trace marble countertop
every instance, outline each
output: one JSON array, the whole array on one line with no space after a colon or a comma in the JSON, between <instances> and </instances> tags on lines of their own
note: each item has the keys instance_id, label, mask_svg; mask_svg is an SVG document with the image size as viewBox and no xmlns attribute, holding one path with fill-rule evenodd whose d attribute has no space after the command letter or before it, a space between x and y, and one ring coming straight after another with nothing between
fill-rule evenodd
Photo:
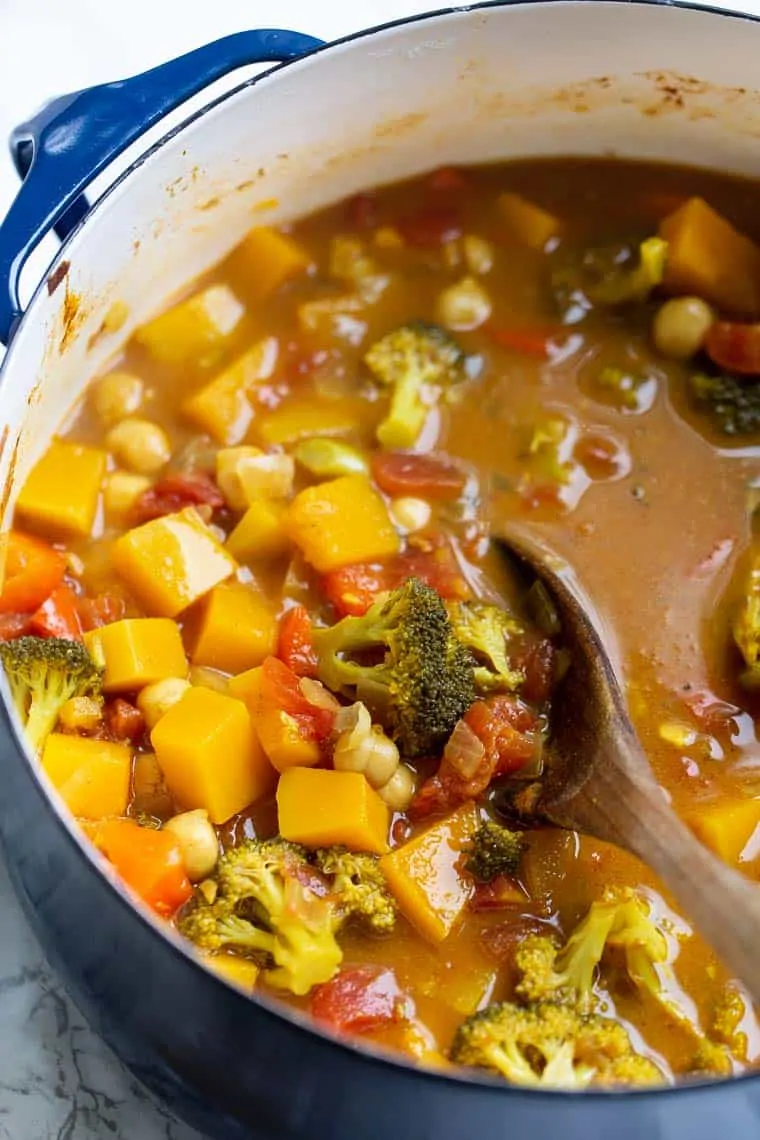
<instances>
[{"instance_id":1,"label":"marble countertop","mask_svg":"<svg viewBox=\"0 0 760 1140\"><path fill-rule=\"evenodd\" d=\"M139 71L218 36L246 27L280 25L331 39L361 27L436 7L435 0L326 0L279 0L275 8L262 0L224 0L212 6L192 0L182 5L181 20L175 4L156 4L154 0L129 0L129 20L116 22L114 6L95 0L67 0L66 5L47 0L0 0L0 143L13 125L52 95ZM0 867L0 912L3 916L0 943L0 1014L2 1018L2 1047L0 1051L0 1140L201 1140L198 1134L176 1122L126 1071L89 1028L42 955L19 910L4 870ZM15 194L16 179L3 144L0 148L0 218ZM747 11L760 12L760 0L742 5Z\"/></svg>"}]
</instances>

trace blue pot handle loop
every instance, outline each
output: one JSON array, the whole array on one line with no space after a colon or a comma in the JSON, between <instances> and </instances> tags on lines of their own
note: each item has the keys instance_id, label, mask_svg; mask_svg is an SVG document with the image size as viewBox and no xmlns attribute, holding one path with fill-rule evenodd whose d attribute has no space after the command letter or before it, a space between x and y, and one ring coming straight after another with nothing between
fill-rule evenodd
<instances>
[{"instance_id":1,"label":"blue pot handle loop","mask_svg":"<svg viewBox=\"0 0 760 1140\"><path fill-rule=\"evenodd\" d=\"M274 28L232 34L134 77L86 89L54 100L13 132L10 145L16 167L24 181L0 228L0 345L8 343L22 314L19 299L19 278L27 258L52 228L63 240L87 213L88 205L83 193L88 185L132 143L174 109L219 78L240 67L256 63L289 61L322 46L322 41L307 35Z\"/></svg>"}]
</instances>

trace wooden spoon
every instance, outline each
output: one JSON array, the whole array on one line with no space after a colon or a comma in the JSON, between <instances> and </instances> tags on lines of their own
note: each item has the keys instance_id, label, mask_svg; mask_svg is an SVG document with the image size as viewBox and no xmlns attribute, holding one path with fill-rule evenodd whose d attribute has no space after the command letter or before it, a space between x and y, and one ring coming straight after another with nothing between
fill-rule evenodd
<instances>
[{"instance_id":1,"label":"wooden spoon","mask_svg":"<svg viewBox=\"0 0 760 1140\"><path fill-rule=\"evenodd\" d=\"M526 530L512 527L496 540L541 580L553 598L562 626L563 640L572 662L556 693L552 707L552 732L536 815L562 827L576 830L625 848L650 866L733 974L744 982L755 1003L760 1003L760 888L724 863L701 844L670 806L666 793L657 783L631 721L613 666L590 614L595 612L568 567Z\"/></svg>"}]
</instances>

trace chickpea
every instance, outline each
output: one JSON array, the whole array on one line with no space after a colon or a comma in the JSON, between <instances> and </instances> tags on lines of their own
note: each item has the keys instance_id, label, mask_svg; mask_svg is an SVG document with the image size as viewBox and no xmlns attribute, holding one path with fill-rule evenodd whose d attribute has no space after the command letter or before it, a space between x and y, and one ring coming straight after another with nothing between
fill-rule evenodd
<instances>
[{"instance_id":1,"label":"chickpea","mask_svg":"<svg viewBox=\"0 0 760 1140\"><path fill-rule=\"evenodd\" d=\"M652 328L652 336L655 347L666 357L678 360L685 360L695 355L700 350L715 319L714 311L708 303L696 296L683 296L670 299L662 304L655 316Z\"/></svg>"},{"instance_id":2,"label":"chickpea","mask_svg":"<svg viewBox=\"0 0 760 1140\"><path fill-rule=\"evenodd\" d=\"M410 768L404 764L399 764L396 770L387 782L377 789L378 794L392 811L403 811L407 809L413 797L415 789L414 777Z\"/></svg>"},{"instance_id":3,"label":"chickpea","mask_svg":"<svg viewBox=\"0 0 760 1140\"><path fill-rule=\"evenodd\" d=\"M474 234L466 234L462 240L464 255L467 265L471 272L480 275L486 274L492 269L495 258L494 248L491 242L486 239Z\"/></svg>"},{"instance_id":4,"label":"chickpea","mask_svg":"<svg viewBox=\"0 0 760 1140\"><path fill-rule=\"evenodd\" d=\"M148 729L152 730L164 714L185 695L191 686L188 680L177 677L169 677L145 686L140 692L137 698L137 706L142 714Z\"/></svg>"},{"instance_id":5,"label":"chickpea","mask_svg":"<svg viewBox=\"0 0 760 1140\"><path fill-rule=\"evenodd\" d=\"M181 850L186 872L191 881L196 882L205 878L213 872L219 857L219 845L217 836L205 810L199 809L176 815L164 825L164 829L173 835Z\"/></svg>"},{"instance_id":6,"label":"chickpea","mask_svg":"<svg viewBox=\"0 0 760 1140\"><path fill-rule=\"evenodd\" d=\"M443 290L438 299L436 308L438 321L448 329L455 331L469 331L477 328L490 318L492 307L490 297L481 283L474 277L469 276Z\"/></svg>"},{"instance_id":7,"label":"chickpea","mask_svg":"<svg viewBox=\"0 0 760 1140\"><path fill-rule=\"evenodd\" d=\"M140 409L144 394L143 381L137 376L127 372L117 371L104 376L92 389L92 398L95 411L104 423L109 426L135 414Z\"/></svg>"},{"instance_id":8,"label":"chickpea","mask_svg":"<svg viewBox=\"0 0 760 1140\"><path fill-rule=\"evenodd\" d=\"M139 474L155 474L167 463L171 455L171 445L166 433L160 426L150 421L136 418L123 420L111 429L106 436L106 444L108 448L124 466Z\"/></svg>"},{"instance_id":9,"label":"chickpea","mask_svg":"<svg viewBox=\"0 0 760 1140\"><path fill-rule=\"evenodd\" d=\"M430 521L432 509L429 503L420 498L409 496L403 496L393 500L390 505L390 514L395 525L401 530L408 534L414 533L425 528Z\"/></svg>"}]
</instances>

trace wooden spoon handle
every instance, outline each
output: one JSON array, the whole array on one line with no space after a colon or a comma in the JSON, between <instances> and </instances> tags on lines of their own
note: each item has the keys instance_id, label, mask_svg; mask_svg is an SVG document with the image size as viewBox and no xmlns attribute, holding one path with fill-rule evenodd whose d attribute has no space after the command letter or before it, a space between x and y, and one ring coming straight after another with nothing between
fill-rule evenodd
<instances>
[{"instance_id":1,"label":"wooden spoon handle","mask_svg":"<svg viewBox=\"0 0 760 1140\"><path fill-rule=\"evenodd\" d=\"M636 771L619 752L615 762L599 766L588 781L564 807L562 813L566 824L627 849L643 860L656 872L700 933L710 944L731 972L744 983L756 1003L760 1003L760 887L727 866L699 842L669 805L646 765L636 758Z\"/></svg>"}]
</instances>

